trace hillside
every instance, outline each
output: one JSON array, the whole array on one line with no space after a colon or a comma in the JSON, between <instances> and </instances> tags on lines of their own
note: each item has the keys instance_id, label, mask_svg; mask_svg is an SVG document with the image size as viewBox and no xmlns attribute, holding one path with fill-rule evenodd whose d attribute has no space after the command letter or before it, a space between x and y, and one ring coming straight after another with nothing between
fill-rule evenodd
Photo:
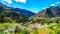
<instances>
[{"instance_id":1,"label":"hillside","mask_svg":"<svg viewBox=\"0 0 60 34\"><path fill-rule=\"evenodd\" d=\"M5 20L10 21L23 22L27 22L30 16L32 16L36 14L32 12L24 9L15 8L9 7L1 3L0 4L0 19L1 17L0 21L5 22Z\"/></svg>"},{"instance_id":2,"label":"hillside","mask_svg":"<svg viewBox=\"0 0 60 34\"><path fill-rule=\"evenodd\" d=\"M46 18L51 18L56 17L60 17L60 6L55 6L57 7L53 6L49 6L51 7L45 9L41 11L37 14L32 17L38 18L36 17L41 18L39 17Z\"/></svg>"},{"instance_id":3,"label":"hillside","mask_svg":"<svg viewBox=\"0 0 60 34\"><path fill-rule=\"evenodd\" d=\"M35 15L29 18L32 20L32 24L33 22L37 23L41 23L42 20L43 23L47 23L45 22L48 21L51 23L55 20L59 21L60 19L60 6L50 6L50 7L45 9L41 11Z\"/></svg>"}]
</instances>

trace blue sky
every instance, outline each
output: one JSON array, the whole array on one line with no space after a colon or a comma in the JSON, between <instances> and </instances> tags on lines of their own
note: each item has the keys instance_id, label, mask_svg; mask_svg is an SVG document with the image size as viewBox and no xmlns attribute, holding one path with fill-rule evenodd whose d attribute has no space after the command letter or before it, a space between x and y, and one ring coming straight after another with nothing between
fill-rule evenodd
<instances>
[{"instance_id":1,"label":"blue sky","mask_svg":"<svg viewBox=\"0 0 60 34\"><path fill-rule=\"evenodd\" d=\"M37 13L42 10L49 7L50 6L54 6L60 4L60 0L0 0L0 2L8 6L17 8L26 9L31 11Z\"/></svg>"}]
</instances>

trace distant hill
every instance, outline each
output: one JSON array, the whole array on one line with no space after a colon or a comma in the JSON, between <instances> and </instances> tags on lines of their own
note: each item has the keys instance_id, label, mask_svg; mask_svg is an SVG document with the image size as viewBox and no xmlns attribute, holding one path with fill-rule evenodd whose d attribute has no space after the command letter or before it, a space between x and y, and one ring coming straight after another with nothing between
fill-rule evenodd
<instances>
[{"instance_id":1,"label":"distant hill","mask_svg":"<svg viewBox=\"0 0 60 34\"><path fill-rule=\"evenodd\" d=\"M23 14L25 14L29 16L32 16L36 14L28 10L17 8L13 8L13 10L17 11Z\"/></svg>"}]
</instances>

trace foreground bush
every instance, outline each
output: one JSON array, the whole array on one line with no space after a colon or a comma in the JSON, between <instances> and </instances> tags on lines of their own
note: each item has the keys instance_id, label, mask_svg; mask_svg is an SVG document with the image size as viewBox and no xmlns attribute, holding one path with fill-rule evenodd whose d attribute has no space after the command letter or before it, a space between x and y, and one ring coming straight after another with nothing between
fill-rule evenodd
<instances>
[{"instance_id":1,"label":"foreground bush","mask_svg":"<svg viewBox=\"0 0 60 34\"><path fill-rule=\"evenodd\" d=\"M37 28L37 26L35 29L35 26L32 30L31 26L29 30L27 27L24 29L23 28L21 32L14 33L17 34L60 34L60 23L52 23L48 25L46 24L47 25L43 25L39 26L42 28ZM7 29L9 27L13 26L15 24L13 23L3 23L5 24L0 24L0 34L4 34L4 28ZM12 33L8 32L10 33L7 34L14 34ZM23 26L21 27L19 28L21 28L25 27ZM32 23L33 26L32 27L35 25L33 24ZM28 27L29 27L29 26L28 25ZM42 27L42 26L43 26L44 27Z\"/></svg>"}]
</instances>

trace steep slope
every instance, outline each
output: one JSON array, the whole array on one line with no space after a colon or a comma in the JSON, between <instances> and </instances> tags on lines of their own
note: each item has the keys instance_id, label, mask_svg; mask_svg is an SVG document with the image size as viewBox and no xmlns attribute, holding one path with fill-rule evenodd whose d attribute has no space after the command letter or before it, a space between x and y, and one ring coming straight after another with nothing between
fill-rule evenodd
<instances>
[{"instance_id":1,"label":"steep slope","mask_svg":"<svg viewBox=\"0 0 60 34\"><path fill-rule=\"evenodd\" d=\"M48 22L52 23L55 19L57 24L58 21L60 21L60 6L55 6L57 7L53 6L49 6L51 7L45 9L41 11L37 14L31 17L30 18L31 22L34 23L34 22L37 23L45 23L47 22L50 23Z\"/></svg>"},{"instance_id":2,"label":"steep slope","mask_svg":"<svg viewBox=\"0 0 60 34\"><path fill-rule=\"evenodd\" d=\"M24 10L22 9L16 10L16 8L12 9L14 8L8 7L5 5L1 3L0 4L0 19L1 17L0 21L1 23L1 21L4 22L4 20L10 21L14 21L13 20L17 22L21 22L19 23L23 22L27 22L29 18L31 16L34 15L34 13L32 14L33 13L29 11L28 10ZM21 12L19 11L21 10ZM26 14L27 12L28 14ZM31 13L31 14L31 15L29 14ZM25 13L22 13L23 12ZM28 12L29 12L29 13L28 13Z\"/></svg>"},{"instance_id":3,"label":"steep slope","mask_svg":"<svg viewBox=\"0 0 60 34\"><path fill-rule=\"evenodd\" d=\"M60 6L54 7L56 6L52 6L50 7L45 9L40 12L32 17L33 19L33 17L38 18L42 17L43 18L51 18L56 17L60 17Z\"/></svg>"}]
</instances>

